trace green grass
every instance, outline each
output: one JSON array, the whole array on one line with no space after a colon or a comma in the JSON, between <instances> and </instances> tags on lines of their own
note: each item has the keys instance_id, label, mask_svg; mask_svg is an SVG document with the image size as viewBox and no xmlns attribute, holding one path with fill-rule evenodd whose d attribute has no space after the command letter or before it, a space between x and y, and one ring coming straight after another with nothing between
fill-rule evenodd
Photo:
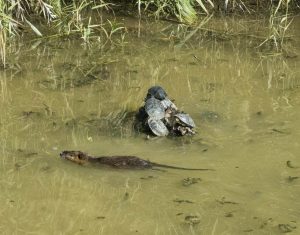
<instances>
[{"instance_id":1,"label":"green grass","mask_svg":"<svg viewBox=\"0 0 300 235\"><path fill-rule=\"evenodd\" d=\"M273 1L257 1L253 6L253 1L245 0L135 0L131 1L97 0L13 0L15 1L2 0L0 3L0 57L1 61L4 66L8 48L13 39L18 38L24 30L33 32L38 37L51 37L55 36L59 37L74 34L78 35L85 43L89 43L91 39L97 39L100 43L111 42L114 34L122 32L124 28L118 22L112 21L103 21L102 15L105 10L113 16L115 8L124 5L134 4L133 11L136 11L138 17L151 15L158 19L162 18L166 19L175 18L179 21L187 24L192 25L197 21L199 15L209 15L215 12L234 13L256 14L262 10L269 12L270 20L269 35L262 44L270 41L276 44L277 49L284 41L284 37L289 26L288 15L291 7L299 8L296 0L279 0L276 5L272 5ZM42 26L47 29L43 31L38 28ZM124 34L121 39L124 40Z\"/></svg>"},{"instance_id":2,"label":"green grass","mask_svg":"<svg viewBox=\"0 0 300 235\"><path fill-rule=\"evenodd\" d=\"M102 0L17 0L13 1L0 1L0 45L1 63L5 66L6 51L8 46L12 39L20 37L21 33L31 31L38 37L43 38L51 36L52 37L59 37L74 34L78 34L87 44L94 36L95 32L103 32L105 38L111 40L113 34L123 29L119 24L113 24L111 21L103 22L101 18L102 12L110 9L113 3L106 3ZM45 34L38 28L42 26L47 29ZM99 40L99 35L94 37ZM94 23L92 20L96 18Z\"/></svg>"}]
</instances>

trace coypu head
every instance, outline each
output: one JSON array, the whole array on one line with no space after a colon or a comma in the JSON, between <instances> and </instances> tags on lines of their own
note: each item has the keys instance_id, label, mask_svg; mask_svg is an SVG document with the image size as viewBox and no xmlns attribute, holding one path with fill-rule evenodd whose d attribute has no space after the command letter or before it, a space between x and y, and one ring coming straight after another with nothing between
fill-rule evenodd
<instances>
[{"instance_id":1,"label":"coypu head","mask_svg":"<svg viewBox=\"0 0 300 235\"><path fill-rule=\"evenodd\" d=\"M64 151L60 153L60 157L61 157L65 159L69 160L78 164L84 164L88 162L89 156L87 154L80 151Z\"/></svg>"}]
</instances>

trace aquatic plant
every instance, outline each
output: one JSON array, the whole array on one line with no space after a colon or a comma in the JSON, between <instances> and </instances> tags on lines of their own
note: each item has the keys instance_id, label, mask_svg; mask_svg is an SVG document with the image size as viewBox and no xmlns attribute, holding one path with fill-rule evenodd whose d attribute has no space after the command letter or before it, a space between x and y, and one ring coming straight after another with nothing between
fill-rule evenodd
<instances>
[{"instance_id":1,"label":"aquatic plant","mask_svg":"<svg viewBox=\"0 0 300 235\"><path fill-rule=\"evenodd\" d=\"M290 24L291 24L292 20L289 20L289 7L290 1L286 1L280 0L277 6L272 6L270 11L268 33L267 38L258 46L261 46L267 43L271 43L271 44L275 45L276 50L281 50L284 43L284 41L287 29L288 29ZM282 14L279 10L282 5L285 10Z\"/></svg>"},{"instance_id":2,"label":"aquatic plant","mask_svg":"<svg viewBox=\"0 0 300 235\"><path fill-rule=\"evenodd\" d=\"M210 0L176 0L172 1L164 0L154 0L150 1L144 0L136 0L138 1L139 11L140 16L141 14L141 7L139 6L144 6L145 11L151 7L155 9L154 12L153 10L154 14L157 18L164 17L165 17L169 15L173 15L177 17L180 21L189 23L193 23L197 18L197 14L196 9L197 6L200 6L201 10L207 14L209 14L206 4L209 4L212 8L214 7L214 3Z\"/></svg>"},{"instance_id":3,"label":"aquatic plant","mask_svg":"<svg viewBox=\"0 0 300 235\"><path fill-rule=\"evenodd\" d=\"M74 0L21 0L15 0L13 1L0 1L0 52L2 64L5 66L7 43L11 40L7 40L17 37L23 31L27 32L29 29L39 37L46 37L39 28L46 26L52 34L52 36L63 36L73 34L79 34L84 42L89 42L96 30L99 32L104 32L107 38L111 40L111 35L123 29L119 24L117 28L110 23L112 22L102 22L102 11L110 9L113 3L106 3L102 0L84 0L80 1ZM92 22L94 18L96 23Z\"/></svg>"},{"instance_id":4,"label":"aquatic plant","mask_svg":"<svg viewBox=\"0 0 300 235\"><path fill-rule=\"evenodd\" d=\"M123 5L129 5L133 3L139 16L143 14L151 14L158 18L169 18L175 17L181 22L188 24L192 24L196 21L199 14L209 15L215 11L234 12L243 12L250 13L259 11L259 9L269 9L270 14L269 35L265 42L273 41L277 46L282 43L289 25L288 18L288 13L292 5L299 9L299 2L296 0L278 0L274 7L274 0L265 1L233 0L135 0L131 1L101 0L6 0L0 2L0 58L4 67L7 52L7 48L12 40L22 32L28 32L28 29L39 37L47 37L40 28L46 28L54 36L63 36L73 34L79 34L85 43L89 43L91 39L96 38L98 42L105 43L104 38L112 42L112 35L121 33L121 43L124 39L124 29L118 22L103 20L103 10L114 14L114 10ZM99 32L103 33L102 37L99 36ZM283 9L285 14L280 15Z\"/></svg>"}]
</instances>

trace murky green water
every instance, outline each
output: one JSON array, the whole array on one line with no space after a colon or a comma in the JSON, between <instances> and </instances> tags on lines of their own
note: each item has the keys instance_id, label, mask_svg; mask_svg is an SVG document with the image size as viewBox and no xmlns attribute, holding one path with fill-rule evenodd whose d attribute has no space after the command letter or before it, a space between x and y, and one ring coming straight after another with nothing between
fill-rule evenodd
<instances>
[{"instance_id":1,"label":"murky green water","mask_svg":"<svg viewBox=\"0 0 300 235\"><path fill-rule=\"evenodd\" d=\"M105 49L94 46L88 50L80 41L51 41L20 45L8 69L0 72L0 106L2 111L0 115L1 138L0 185L0 234L9 234L280 234L284 232L299 234L300 202L300 168L289 168L285 162L290 161L292 167L300 167L299 149L300 129L300 34L299 17L294 20L291 32L292 38L288 44L296 54L272 55L268 51L255 48L256 38L242 36L229 38L219 34L208 35L203 31L196 32L184 45L179 42L190 33L181 29L181 38L172 37L172 32L180 29L167 23L142 23L139 36L138 22L125 19L129 32L124 46L113 46ZM162 85L179 108L190 114L198 126L198 134L192 138L162 138L147 140L143 134L137 134L132 131L130 113L136 111L142 104L147 89L154 84ZM85 151L93 155L136 155L155 162L186 167L215 168L216 172L202 172L173 170L161 171L136 171L101 168L83 167L64 161L58 157L59 151L76 149ZM257 21L236 19L236 23L222 19L210 23L228 27L236 32L248 29L255 36L266 27ZM219 114L217 119L206 119L203 115L208 110ZM201 178L196 184L185 185L183 180L189 177Z\"/></svg>"}]
</instances>

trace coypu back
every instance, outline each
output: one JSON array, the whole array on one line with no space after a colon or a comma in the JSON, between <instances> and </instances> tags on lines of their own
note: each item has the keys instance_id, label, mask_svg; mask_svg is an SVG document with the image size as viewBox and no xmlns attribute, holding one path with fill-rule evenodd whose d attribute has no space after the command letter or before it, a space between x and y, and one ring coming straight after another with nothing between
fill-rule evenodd
<instances>
[{"instance_id":1,"label":"coypu back","mask_svg":"<svg viewBox=\"0 0 300 235\"><path fill-rule=\"evenodd\" d=\"M110 157L100 157L94 158L93 162L94 161L99 162L97 163L108 165L116 168L131 169L145 169L152 168L152 164L148 161L144 160L134 156L112 156Z\"/></svg>"},{"instance_id":2,"label":"coypu back","mask_svg":"<svg viewBox=\"0 0 300 235\"><path fill-rule=\"evenodd\" d=\"M60 153L61 157L68 160L81 165L89 163L95 164L99 164L108 165L115 168L132 169L147 169L152 167L151 163L147 161L134 156L107 156L93 157L83 152L79 151L64 151Z\"/></svg>"}]
</instances>

